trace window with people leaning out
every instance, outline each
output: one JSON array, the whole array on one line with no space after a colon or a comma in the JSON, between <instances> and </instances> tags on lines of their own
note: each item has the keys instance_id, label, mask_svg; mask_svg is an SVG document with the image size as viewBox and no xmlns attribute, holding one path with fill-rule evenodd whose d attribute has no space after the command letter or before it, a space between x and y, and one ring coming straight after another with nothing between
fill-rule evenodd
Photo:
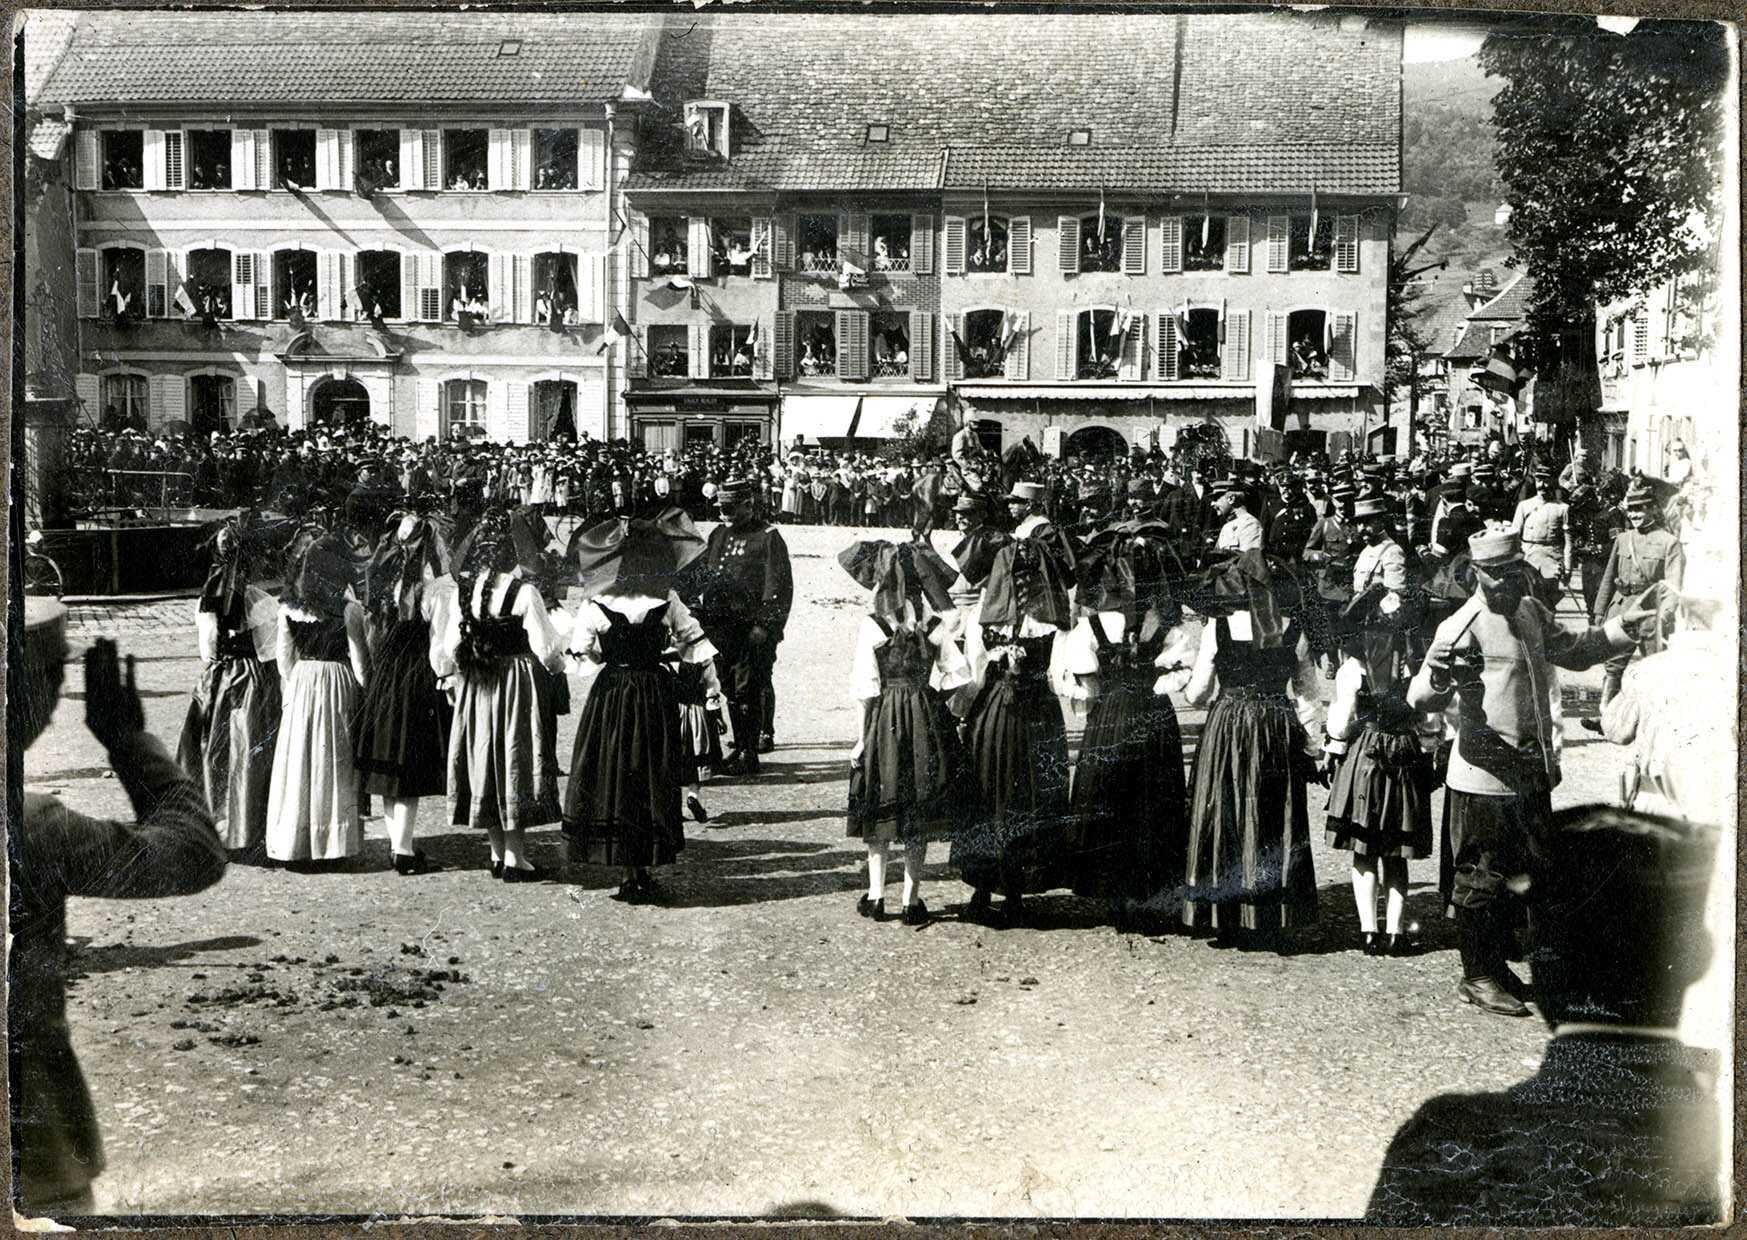
<instances>
[{"instance_id":1,"label":"window with people leaning out","mask_svg":"<svg viewBox=\"0 0 1747 1240\"><path fill-rule=\"evenodd\" d=\"M655 378L686 378L690 373L688 327L684 324L650 325L647 331L647 350L646 369L649 376Z\"/></svg>"},{"instance_id":2,"label":"window with people leaning out","mask_svg":"<svg viewBox=\"0 0 1747 1240\"><path fill-rule=\"evenodd\" d=\"M234 427L236 410L236 385L233 377L221 375L193 375L189 381L189 411L191 428L196 435L209 435L215 431L227 432Z\"/></svg>"},{"instance_id":3,"label":"window with people leaning out","mask_svg":"<svg viewBox=\"0 0 1747 1240\"><path fill-rule=\"evenodd\" d=\"M837 368L837 343L835 335L835 312L828 311L800 311L795 314L795 343L797 362L796 367L799 377L835 375Z\"/></svg>"},{"instance_id":4,"label":"window with people leaning out","mask_svg":"<svg viewBox=\"0 0 1747 1240\"><path fill-rule=\"evenodd\" d=\"M960 362L964 378L968 380L1002 378L1005 372L1005 358L1009 342L1006 337L1006 313L998 309L974 310L963 317L960 341L953 342L955 349L962 343Z\"/></svg>"},{"instance_id":5,"label":"window with people leaning out","mask_svg":"<svg viewBox=\"0 0 1747 1240\"><path fill-rule=\"evenodd\" d=\"M1221 325L1219 311L1211 308L1189 309L1178 344L1178 377L1182 379L1218 379L1221 375Z\"/></svg>"},{"instance_id":6,"label":"window with people leaning out","mask_svg":"<svg viewBox=\"0 0 1747 1240\"><path fill-rule=\"evenodd\" d=\"M532 144L532 188L536 190L575 190L578 186L578 134L575 128L542 129L533 129Z\"/></svg>"},{"instance_id":7,"label":"window with people leaning out","mask_svg":"<svg viewBox=\"0 0 1747 1240\"><path fill-rule=\"evenodd\" d=\"M316 253L306 250L282 250L272 256L272 281L279 302L274 309L275 318L288 320L296 318L311 319L316 314L317 266ZM363 254L359 255L361 276Z\"/></svg>"},{"instance_id":8,"label":"window with people leaning out","mask_svg":"<svg viewBox=\"0 0 1747 1240\"><path fill-rule=\"evenodd\" d=\"M1008 224L1005 218L979 215L970 218L966 225L966 268L969 273L1006 272L1008 265Z\"/></svg>"},{"instance_id":9,"label":"window with people leaning out","mask_svg":"<svg viewBox=\"0 0 1747 1240\"><path fill-rule=\"evenodd\" d=\"M717 274L749 275L753 256L752 239L752 221L750 215L710 219L710 230L714 269Z\"/></svg>"},{"instance_id":10,"label":"window with people leaning out","mask_svg":"<svg viewBox=\"0 0 1747 1240\"><path fill-rule=\"evenodd\" d=\"M835 213L799 214L796 225L796 252L797 269L803 273L834 273L839 270L840 262L838 250L838 218Z\"/></svg>"},{"instance_id":11,"label":"window with people leaning out","mask_svg":"<svg viewBox=\"0 0 1747 1240\"><path fill-rule=\"evenodd\" d=\"M1119 376L1127 326L1117 310L1094 309L1080 312L1077 317L1076 378L1095 380L1114 379Z\"/></svg>"},{"instance_id":12,"label":"window with people leaning out","mask_svg":"<svg viewBox=\"0 0 1747 1240\"><path fill-rule=\"evenodd\" d=\"M912 215L906 214L874 214L870 221L870 267L873 272L907 272L911 270Z\"/></svg>"},{"instance_id":13,"label":"window with people leaning out","mask_svg":"<svg viewBox=\"0 0 1747 1240\"><path fill-rule=\"evenodd\" d=\"M199 249L188 252L184 288L186 303L181 306L185 317L210 322L231 317L232 253L224 249Z\"/></svg>"},{"instance_id":14,"label":"window with people leaning out","mask_svg":"<svg viewBox=\"0 0 1747 1240\"><path fill-rule=\"evenodd\" d=\"M272 131L271 137L273 154L274 188L291 189L314 187L316 179L316 131L312 129L279 129Z\"/></svg>"},{"instance_id":15,"label":"window with people leaning out","mask_svg":"<svg viewBox=\"0 0 1747 1240\"><path fill-rule=\"evenodd\" d=\"M102 263L99 277L102 300L100 315L119 325L131 324L144 317L147 308L144 272L144 251L132 248L112 248L102 251Z\"/></svg>"},{"instance_id":16,"label":"window with people leaning out","mask_svg":"<svg viewBox=\"0 0 1747 1240\"><path fill-rule=\"evenodd\" d=\"M1188 217L1183 220L1183 269L1190 272L1223 270L1225 262L1226 240L1226 219L1222 214L1202 217Z\"/></svg>"},{"instance_id":17,"label":"window with people leaning out","mask_svg":"<svg viewBox=\"0 0 1747 1240\"><path fill-rule=\"evenodd\" d=\"M102 163L101 185L104 190L143 190L143 130L109 130L102 133Z\"/></svg>"},{"instance_id":18,"label":"window with people leaning out","mask_svg":"<svg viewBox=\"0 0 1747 1240\"><path fill-rule=\"evenodd\" d=\"M444 187L452 191L483 191L489 188L488 173L489 131L485 129L449 129L443 133Z\"/></svg>"},{"instance_id":19,"label":"window with people leaning out","mask_svg":"<svg viewBox=\"0 0 1747 1240\"><path fill-rule=\"evenodd\" d=\"M721 325L711 325L709 332L710 366L710 378L751 377L754 369L754 356L756 343L752 337L752 328L747 325Z\"/></svg>"},{"instance_id":20,"label":"window with people leaning out","mask_svg":"<svg viewBox=\"0 0 1747 1240\"><path fill-rule=\"evenodd\" d=\"M448 309L444 320L469 328L488 322L491 316L488 277L489 265L487 255L476 251L462 251L445 254L444 260L445 294Z\"/></svg>"},{"instance_id":21,"label":"window with people leaning out","mask_svg":"<svg viewBox=\"0 0 1747 1240\"><path fill-rule=\"evenodd\" d=\"M1327 345L1327 314L1324 310L1305 309L1291 312L1287 319L1288 359L1291 377L1295 379L1327 380L1329 376L1329 357Z\"/></svg>"},{"instance_id":22,"label":"window with people leaning out","mask_svg":"<svg viewBox=\"0 0 1747 1240\"><path fill-rule=\"evenodd\" d=\"M378 190L398 188L400 182L398 162L400 151L400 131L396 129L367 129L354 131L355 181L360 192L368 194Z\"/></svg>"},{"instance_id":23,"label":"window with people leaning out","mask_svg":"<svg viewBox=\"0 0 1747 1240\"><path fill-rule=\"evenodd\" d=\"M649 244L649 267L652 275L662 276L686 273L689 265L688 222L685 217L656 216L650 219L648 232ZM748 243L750 240L750 222L748 222Z\"/></svg>"},{"instance_id":24,"label":"window with people leaning out","mask_svg":"<svg viewBox=\"0 0 1747 1240\"><path fill-rule=\"evenodd\" d=\"M358 251L355 258L355 278L360 314L373 322L401 318L401 256L395 251Z\"/></svg>"},{"instance_id":25,"label":"window with people leaning out","mask_svg":"<svg viewBox=\"0 0 1747 1240\"><path fill-rule=\"evenodd\" d=\"M1114 214L1106 212L1102 216L1095 214L1082 218L1079 225L1081 234L1079 271L1083 273L1100 272L1118 272L1122 270L1123 220Z\"/></svg>"},{"instance_id":26,"label":"window with people leaning out","mask_svg":"<svg viewBox=\"0 0 1747 1240\"><path fill-rule=\"evenodd\" d=\"M469 439L483 436L486 432L486 381L471 379L453 379L444 384L443 407L446 437L452 439Z\"/></svg>"},{"instance_id":27,"label":"window with people leaning out","mask_svg":"<svg viewBox=\"0 0 1747 1240\"><path fill-rule=\"evenodd\" d=\"M104 377L102 383L103 423L106 430L133 428L144 432L148 426L148 381L145 376L134 374L112 374Z\"/></svg>"},{"instance_id":28,"label":"window with people leaning out","mask_svg":"<svg viewBox=\"0 0 1747 1240\"><path fill-rule=\"evenodd\" d=\"M580 322L577 283L577 255L560 252L545 252L535 256L532 265L534 296L534 320L536 324L553 327L572 326Z\"/></svg>"},{"instance_id":29,"label":"window with people leaning out","mask_svg":"<svg viewBox=\"0 0 1747 1240\"><path fill-rule=\"evenodd\" d=\"M1335 222L1332 214L1322 213L1317 218L1313 236L1311 226L1312 220L1310 215L1294 215L1290 217L1288 249L1288 265L1290 271L1326 271L1331 268L1333 252Z\"/></svg>"},{"instance_id":30,"label":"window with people leaning out","mask_svg":"<svg viewBox=\"0 0 1747 1240\"><path fill-rule=\"evenodd\" d=\"M910 373L909 315L902 312L874 312L870 319L871 374L875 379L893 379L908 378Z\"/></svg>"},{"instance_id":31,"label":"window with people leaning out","mask_svg":"<svg viewBox=\"0 0 1747 1240\"><path fill-rule=\"evenodd\" d=\"M231 130L225 129L212 130L187 130L188 156L188 189L193 190L229 190L232 186L231 168L232 140Z\"/></svg>"}]
</instances>

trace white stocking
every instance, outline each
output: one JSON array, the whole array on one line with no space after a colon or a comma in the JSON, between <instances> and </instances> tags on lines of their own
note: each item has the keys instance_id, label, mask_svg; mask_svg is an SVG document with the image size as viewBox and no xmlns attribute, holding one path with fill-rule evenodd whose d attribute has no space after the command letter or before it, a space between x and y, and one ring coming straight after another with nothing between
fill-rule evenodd
<instances>
[{"instance_id":1,"label":"white stocking","mask_svg":"<svg viewBox=\"0 0 1747 1240\"><path fill-rule=\"evenodd\" d=\"M412 856L415 852L415 830L419 798L387 801L385 818L392 851L395 855Z\"/></svg>"},{"instance_id":2,"label":"white stocking","mask_svg":"<svg viewBox=\"0 0 1747 1240\"><path fill-rule=\"evenodd\" d=\"M1382 877L1386 895L1385 922L1387 932L1393 935L1401 933L1408 876L1407 858L1391 857L1381 859Z\"/></svg>"},{"instance_id":3,"label":"white stocking","mask_svg":"<svg viewBox=\"0 0 1747 1240\"><path fill-rule=\"evenodd\" d=\"M917 897L926 851L925 844L905 845L903 853L904 880L902 890L902 907L908 908Z\"/></svg>"},{"instance_id":4,"label":"white stocking","mask_svg":"<svg viewBox=\"0 0 1747 1240\"><path fill-rule=\"evenodd\" d=\"M872 901L877 901L883 898L887 857L887 844L870 842L867 846L867 854L869 883L868 898Z\"/></svg>"},{"instance_id":5,"label":"white stocking","mask_svg":"<svg viewBox=\"0 0 1747 1240\"><path fill-rule=\"evenodd\" d=\"M1352 860L1351 877L1355 901L1361 928L1364 933L1376 933L1376 910L1377 864L1375 859L1355 855Z\"/></svg>"}]
</instances>

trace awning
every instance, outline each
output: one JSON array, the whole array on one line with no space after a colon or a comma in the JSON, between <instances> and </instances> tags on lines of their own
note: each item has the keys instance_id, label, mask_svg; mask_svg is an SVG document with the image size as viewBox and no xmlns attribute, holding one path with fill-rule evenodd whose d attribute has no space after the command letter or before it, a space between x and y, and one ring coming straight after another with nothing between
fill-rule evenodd
<instances>
[{"instance_id":1,"label":"awning","mask_svg":"<svg viewBox=\"0 0 1747 1240\"><path fill-rule=\"evenodd\" d=\"M813 440L848 437L860 397L854 394L804 395L785 393L782 398L779 425L780 441L791 445L798 436Z\"/></svg>"},{"instance_id":2,"label":"awning","mask_svg":"<svg viewBox=\"0 0 1747 1240\"><path fill-rule=\"evenodd\" d=\"M1059 386L1027 386L1008 384L963 384L959 389L962 396L980 400L1063 400L1097 402L1140 401L1151 399L1164 401L1207 400L1253 400L1256 390L1254 384L1141 386L1110 386L1065 383Z\"/></svg>"},{"instance_id":3,"label":"awning","mask_svg":"<svg viewBox=\"0 0 1747 1240\"><path fill-rule=\"evenodd\" d=\"M1291 398L1293 402L1337 399L1348 400L1357 398L1360 392L1359 385L1342 386L1319 383L1308 387L1294 382L1291 392Z\"/></svg>"},{"instance_id":4,"label":"awning","mask_svg":"<svg viewBox=\"0 0 1747 1240\"><path fill-rule=\"evenodd\" d=\"M861 399L861 411L849 435L858 439L897 439L904 435L898 423L913 414L919 425L926 425L932 414L934 403L933 398L905 396L868 396Z\"/></svg>"}]
</instances>

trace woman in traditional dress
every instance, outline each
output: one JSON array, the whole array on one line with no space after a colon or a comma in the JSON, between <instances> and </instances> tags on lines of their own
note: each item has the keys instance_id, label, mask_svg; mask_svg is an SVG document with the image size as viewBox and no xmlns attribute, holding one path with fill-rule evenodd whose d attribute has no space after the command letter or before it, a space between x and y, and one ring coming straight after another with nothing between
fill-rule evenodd
<instances>
[{"instance_id":1,"label":"woman in traditional dress","mask_svg":"<svg viewBox=\"0 0 1747 1240\"><path fill-rule=\"evenodd\" d=\"M862 704L862 732L851 758L847 835L866 844L869 886L856 907L862 917L885 920L884 893L888 855L893 844L901 846L904 876L899 919L912 927L926 924L929 914L919 890L927 841L951 838L971 803L972 787L947 695L971 683L970 670L944 617L953 611L948 587L956 574L925 541L897 544L877 540L856 542L839 554L839 562L857 583L874 591L873 607L860 623L851 673L851 693Z\"/></svg>"},{"instance_id":2,"label":"woman in traditional dress","mask_svg":"<svg viewBox=\"0 0 1747 1240\"><path fill-rule=\"evenodd\" d=\"M493 876L511 884L539 881L546 873L529 859L525 830L560 820L555 736L541 678L562 665L563 642L537 590L519 576L516 547L505 512L494 510L481 519L455 577L455 597L433 629L432 666L441 683L454 686L455 708L448 750L450 822L487 831Z\"/></svg>"},{"instance_id":3,"label":"woman in traditional dress","mask_svg":"<svg viewBox=\"0 0 1747 1240\"><path fill-rule=\"evenodd\" d=\"M1196 608L1209 617L1185 694L1191 705L1211 705L1198 745L1190 794L1190 823L1183 918L1188 927L1211 925L1223 943L1245 938L1260 945L1315 919L1316 895L1305 786L1316 778L1321 751L1321 708L1308 640L1294 619L1283 620L1272 569L1260 551L1246 551L1213 572Z\"/></svg>"},{"instance_id":4,"label":"woman in traditional dress","mask_svg":"<svg viewBox=\"0 0 1747 1240\"><path fill-rule=\"evenodd\" d=\"M382 797L394 869L401 876L420 874L437 868L414 843L419 799L446 793L452 707L430 664L432 623L453 593L435 585L448 573L448 551L436 520L413 511L394 514L366 571L366 600L373 641L373 675L361 698L353 730L356 766L364 778L365 792Z\"/></svg>"},{"instance_id":5,"label":"woman in traditional dress","mask_svg":"<svg viewBox=\"0 0 1747 1240\"><path fill-rule=\"evenodd\" d=\"M195 610L196 632L203 668L187 713L178 750L178 763L200 783L227 849L258 860L265 843L270 788L282 708L281 686L276 656L278 602L249 580L255 563L242 524L229 521L214 535L213 562Z\"/></svg>"},{"instance_id":6,"label":"woman in traditional dress","mask_svg":"<svg viewBox=\"0 0 1747 1240\"><path fill-rule=\"evenodd\" d=\"M657 518L606 521L581 534L577 560L588 595L573 621L568 651L586 670L598 673L581 712L564 804L565 829L577 861L624 868L624 879L616 898L633 903L655 902L662 894L649 874L652 867L671 864L685 845L681 807L682 786L695 780L696 755L687 754L681 727L679 678L663 659L670 647L682 664L694 667L706 694L720 692L714 681L715 648L671 586L682 559L675 543L681 539L691 556L702 550L703 541L683 512L669 508Z\"/></svg>"},{"instance_id":7,"label":"woman in traditional dress","mask_svg":"<svg viewBox=\"0 0 1747 1240\"><path fill-rule=\"evenodd\" d=\"M281 601L276 656L283 689L283 707L270 788L266 837L268 856L279 861L333 861L353 856L362 850L363 836L351 727L360 692L370 677L365 612L350 595L359 569L348 542L332 533L313 543L301 556L288 593Z\"/></svg>"},{"instance_id":8,"label":"woman in traditional dress","mask_svg":"<svg viewBox=\"0 0 1747 1240\"><path fill-rule=\"evenodd\" d=\"M1166 688L1168 674L1187 666L1194 655L1180 625L1182 610L1163 583L1169 528L1142 523L1126 523L1103 530L1079 557L1081 618L1067 641L1067 669L1075 678L1070 698L1089 705L1072 788L1071 813L1076 894L1107 900L1114 925L1124 929L1142 918L1152 922L1179 915L1188 836L1188 799L1183 746L1177 716Z\"/></svg>"}]
</instances>

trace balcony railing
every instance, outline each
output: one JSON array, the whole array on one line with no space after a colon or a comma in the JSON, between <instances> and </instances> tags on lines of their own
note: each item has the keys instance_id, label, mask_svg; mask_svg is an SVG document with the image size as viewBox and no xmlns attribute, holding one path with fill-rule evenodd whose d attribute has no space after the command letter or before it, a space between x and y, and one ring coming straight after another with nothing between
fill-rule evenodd
<instances>
[{"instance_id":1,"label":"balcony railing","mask_svg":"<svg viewBox=\"0 0 1747 1240\"><path fill-rule=\"evenodd\" d=\"M835 252L826 253L808 253L801 256L798 266L800 271L807 274L835 274L840 271L841 263Z\"/></svg>"}]
</instances>

